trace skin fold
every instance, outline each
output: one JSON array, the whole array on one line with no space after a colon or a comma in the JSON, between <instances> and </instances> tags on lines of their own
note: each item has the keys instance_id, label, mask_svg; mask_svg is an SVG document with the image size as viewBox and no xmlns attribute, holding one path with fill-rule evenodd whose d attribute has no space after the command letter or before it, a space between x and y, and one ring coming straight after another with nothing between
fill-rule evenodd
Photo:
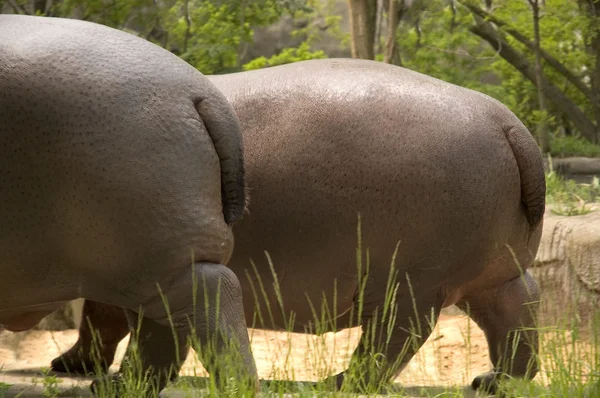
<instances>
[{"instance_id":1,"label":"skin fold","mask_svg":"<svg viewBox=\"0 0 600 398\"><path fill-rule=\"evenodd\" d=\"M250 350L239 279L225 265L233 249L232 224L240 218L245 206L245 188L242 139L238 120L230 104L208 80L188 64L163 49L133 35L93 23L67 19L0 14L0 252L4 255L0 264L0 325L11 331L24 331L36 325L43 317L70 300L80 297L119 309L117 316L99 309L94 313L118 329L140 328L137 340L143 371L151 370L150 387L159 391L178 373L189 336L205 342L214 337L216 353L225 355L230 341L237 341L241 357L235 375L257 382L256 368ZM219 309L214 301L207 303L209 311L203 311L206 298L216 297L220 290ZM106 351L114 350L116 342L104 338ZM218 374L231 370L204 363ZM204 283L192 298L194 280ZM169 301L171 319L162 300ZM217 318L217 312L232 314Z\"/></svg>"},{"instance_id":2,"label":"skin fold","mask_svg":"<svg viewBox=\"0 0 600 398\"><path fill-rule=\"evenodd\" d=\"M360 359L379 352L382 364L364 369L364 382L390 381L399 373L429 335L442 308L455 304L469 313L486 334L494 369L474 379L472 387L493 391L502 375L533 378L538 371L534 359L539 338L534 330L539 291L527 269L534 260L540 240L545 202L545 184L541 154L528 130L505 106L485 95L402 68L364 60L334 59L307 61L255 71L209 77L234 107L242 126L250 202L248 214L234 227L235 247L228 266L240 279L247 325L269 329L287 328L296 332L315 331L313 308L320 310L324 301L334 322L320 326L320 332L359 324L364 331L349 368L360 368ZM53 369L77 371L90 360L85 349L90 325L99 329L105 344L105 367L113 361L115 344L129 332L122 321L116 321L120 310L105 303L86 301L79 340L73 348L52 362ZM360 216L361 248L369 250L369 260L357 269L357 224ZM367 331L376 321L390 337L369 340ZM345 373L333 376L338 387L344 386ZM266 321L261 324L254 315L259 310ZM392 303L387 316L383 318L386 301ZM262 282L266 294L255 296ZM274 289L280 290L283 308ZM267 305L273 309L271 317L266 314ZM386 297L389 286L396 292Z\"/></svg>"}]
</instances>

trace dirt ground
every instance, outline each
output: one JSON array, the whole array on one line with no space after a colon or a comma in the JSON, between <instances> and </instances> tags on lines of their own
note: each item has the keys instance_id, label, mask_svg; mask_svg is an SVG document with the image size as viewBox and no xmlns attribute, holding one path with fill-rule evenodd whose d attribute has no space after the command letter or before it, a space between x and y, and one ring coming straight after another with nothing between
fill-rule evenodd
<instances>
[{"instance_id":1,"label":"dirt ground","mask_svg":"<svg viewBox=\"0 0 600 398\"><path fill-rule=\"evenodd\" d=\"M465 316L444 312L430 338L401 374L396 381L406 386L423 386L434 389L442 389L447 386L467 386L475 375L488 370L490 365L485 339L481 330ZM250 329L253 350L260 377L264 379L293 379L297 381L316 381L323 377L343 370L358 340L359 329L349 329L334 334L330 333L320 337L282 332L272 332ZM12 385L4 397L12 397L20 393L22 398L42 396L42 368L48 365L53 358L71 346L77 339L77 330L69 330L60 332L38 331L0 334L0 382ZM193 353L188 358L180 374L188 376L204 376L205 372ZM79 385L86 396L90 379L61 377L59 385L63 391ZM112 369L117 369L127 344L128 337L118 347L117 360Z\"/></svg>"}]
</instances>

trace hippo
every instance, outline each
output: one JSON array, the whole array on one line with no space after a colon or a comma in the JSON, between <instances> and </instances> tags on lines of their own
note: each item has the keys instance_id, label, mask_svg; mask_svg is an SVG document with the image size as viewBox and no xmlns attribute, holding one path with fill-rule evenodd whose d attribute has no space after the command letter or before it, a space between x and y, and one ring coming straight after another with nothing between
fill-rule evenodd
<instances>
[{"instance_id":1,"label":"hippo","mask_svg":"<svg viewBox=\"0 0 600 398\"><path fill-rule=\"evenodd\" d=\"M240 279L247 325L265 329L285 328L295 332L316 333L315 310L327 306L331 321L319 326L319 333L359 325L364 330L348 368L360 369L361 357L368 356L386 359L363 372L363 383L384 383L394 379L430 334L442 308L455 305L469 314L485 333L494 369L473 379L472 388L494 391L504 375L533 378L537 372L538 335L534 329L540 290L527 269L532 265L540 242L545 204L545 180L542 155L529 131L507 107L488 96L403 68L373 61L353 59L328 59L304 61L260 70L208 77L232 104L240 121L244 140L246 175L250 198L248 213L233 227L236 243L228 265ZM105 366L113 362L116 344L129 333L121 309L85 300L78 343L51 363L56 371L79 371L89 362L90 326L102 336ZM377 321L385 326L388 343L374 346L366 331ZM347 372L331 376L333 387L344 388ZM256 322L258 311L266 322ZM359 244L363 254L357 257Z\"/></svg>"},{"instance_id":2,"label":"hippo","mask_svg":"<svg viewBox=\"0 0 600 398\"><path fill-rule=\"evenodd\" d=\"M258 381L243 311L241 286L234 272L225 266L231 255L233 244L232 225L240 219L246 206L245 174L242 137L238 118L222 93L203 75L175 55L132 34L93 23L69 19L0 14L0 253L0 326L10 331L25 331L35 326L43 317L73 299L80 298L120 308L125 323L117 327L133 327L140 333L135 338L142 374L149 370L149 390L160 391L178 372L183 354L188 352L188 338L214 343L217 356L231 351L231 340L238 343L241 360L235 375ZM118 385L119 374L96 380L92 387ZM216 374L228 371L213 360ZM204 284L194 290L194 282ZM221 301L211 300L220 293Z\"/></svg>"}]
</instances>

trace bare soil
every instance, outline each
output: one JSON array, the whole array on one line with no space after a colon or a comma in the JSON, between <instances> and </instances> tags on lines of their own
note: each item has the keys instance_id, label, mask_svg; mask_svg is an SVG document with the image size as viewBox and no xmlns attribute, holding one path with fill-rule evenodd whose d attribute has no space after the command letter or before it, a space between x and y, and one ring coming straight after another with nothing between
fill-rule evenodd
<instances>
[{"instance_id":1,"label":"bare soil","mask_svg":"<svg viewBox=\"0 0 600 398\"><path fill-rule=\"evenodd\" d=\"M475 375L487 371L490 366L485 337L479 328L464 315L454 315L443 312L433 333L422 348L395 381L405 386L443 389L450 386L468 386ZM261 379L292 379L298 381L315 381L344 369L361 333L356 328L318 336L281 332L274 332L250 329L253 352ZM3 332L0 336L0 382L13 385L4 396L9 397L36 397L42 396L42 368L49 366L51 360L72 345L77 339L77 330L60 331L32 331L21 333ZM74 386L82 389L72 395L87 394L87 387L91 379L60 377L59 388L68 395ZM180 374L187 376L205 376L206 372L192 351ZM120 343L117 353L117 359L111 370L117 370L129 339L127 338Z\"/></svg>"}]
</instances>

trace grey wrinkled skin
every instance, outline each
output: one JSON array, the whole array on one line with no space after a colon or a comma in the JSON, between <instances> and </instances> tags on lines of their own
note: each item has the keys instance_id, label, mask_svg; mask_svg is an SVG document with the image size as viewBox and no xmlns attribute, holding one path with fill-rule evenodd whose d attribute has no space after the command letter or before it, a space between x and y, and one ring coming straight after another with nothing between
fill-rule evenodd
<instances>
[{"instance_id":1,"label":"grey wrinkled skin","mask_svg":"<svg viewBox=\"0 0 600 398\"><path fill-rule=\"evenodd\" d=\"M303 62L256 71L209 77L231 102L242 124L250 200L249 212L235 228L236 246L229 266L241 279L247 324L272 330L286 326L273 287L274 282L264 250L270 253L287 316L294 314L293 330L301 332L314 320L311 307L320 311L323 296L339 329L358 322L364 327L382 313L391 261L397 245L398 290L394 299L396 322L390 327L390 345L375 349L389 360L376 373L365 373L365 380L393 380L429 335L442 307L456 304L469 313L486 334L494 370L473 380L473 387L494 390L501 375L532 377L537 373L536 363L527 369L537 350L537 332L529 330L520 334L516 331L534 326L539 292L535 282L525 270L533 263L540 239L545 202L545 185L542 157L528 130L505 106L487 96L408 70L372 61L333 59ZM360 212L363 249L369 247L370 267L363 295L359 294L356 254L357 242L357 217ZM110 342L119 341L128 331L112 329L92 310L103 305L87 301L84 313ZM272 308L274 324L270 320L264 299L258 300L265 324L256 324L254 290L261 291L249 261L254 260ZM73 351L87 344L82 336L73 349L52 363L56 367L88 360ZM418 344L407 346L405 355L398 359L411 334L411 325L420 326ZM364 337L355 351L354 361L372 348ZM351 319L361 299L362 318ZM344 382L344 373L334 376L338 387ZM90 327L83 322L81 337ZM115 351L104 353L109 361ZM514 361L508 359L514 347Z\"/></svg>"},{"instance_id":2,"label":"grey wrinkled skin","mask_svg":"<svg viewBox=\"0 0 600 398\"><path fill-rule=\"evenodd\" d=\"M239 340L245 370L251 379L257 377L242 309L240 282L226 265L234 245L231 224L239 219L245 206L243 146L238 119L220 91L195 69L167 51L133 35L96 24L68 19L0 15L0 275L0 325L11 331L24 331L36 325L41 319L67 301L80 297L127 310L131 326L137 326L138 312L143 311L139 341L143 368L155 369L155 386L159 391L180 367L176 356L186 352L191 319L196 319L197 337L202 341L215 328L223 333L217 340L218 349L224 352L227 340ZM204 314L204 289L198 289L197 310L193 305L192 280L206 281L206 289L213 295L221 288L220 312L228 314L217 319L214 311ZM172 332L157 284L168 300L175 328ZM116 327L128 328L121 312ZM179 337L179 346L173 345L173 334Z\"/></svg>"}]
</instances>

